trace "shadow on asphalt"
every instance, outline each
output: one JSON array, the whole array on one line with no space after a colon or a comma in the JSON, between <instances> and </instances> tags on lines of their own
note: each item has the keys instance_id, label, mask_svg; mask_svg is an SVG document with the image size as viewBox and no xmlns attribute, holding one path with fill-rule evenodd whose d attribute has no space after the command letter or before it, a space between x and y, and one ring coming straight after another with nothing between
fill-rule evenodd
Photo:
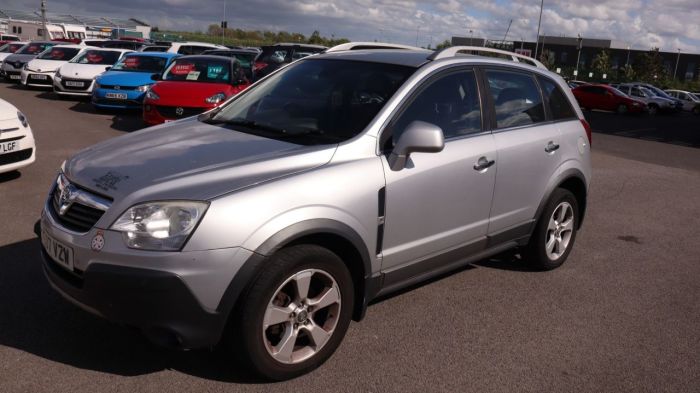
<instances>
[{"instance_id":1,"label":"shadow on asphalt","mask_svg":"<svg viewBox=\"0 0 700 393\"><path fill-rule=\"evenodd\" d=\"M17 179L21 177L21 173L17 170L16 170L4 173L0 173L0 183L2 183L10 181Z\"/></svg>"},{"instance_id":2,"label":"shadow on asphalt","mask_svg":"<svg viewBox=\"0 0 700 393\"><path fill-rule=\"evenodd\" d=\"M171 369L201 378L232 383L259 383L263 382L239 370L230 356L221 350L176 351L161 348L152 344L136 330L110 323L88 313L69 303L50 287L42 271L39 240L35 238L0 247L0 333L0 345L14 348L49 360L84 369L124 376L137 376Z\"/></svg>"},{"instance_id":3,"label":"shadow on asphalt","mask_svg":"<svg viewBox=\"0 0 700 393\"><path fill-rule=\"evenodd\" d=\"M585 118L590 124L594 132L658 142L667 143L682 146L700 148L700 117L687 112L659 114L655 116L645 115L625 115L596 111L584 111ZM595 138L592 146L595 148Z\"/></svg>"}]
</instances>

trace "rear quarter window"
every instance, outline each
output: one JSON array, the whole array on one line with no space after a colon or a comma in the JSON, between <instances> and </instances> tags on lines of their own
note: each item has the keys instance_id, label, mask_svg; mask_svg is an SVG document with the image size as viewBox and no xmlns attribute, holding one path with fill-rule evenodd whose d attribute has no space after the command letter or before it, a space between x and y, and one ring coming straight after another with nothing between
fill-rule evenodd
<instances>
[{"instance_id":1,"label":"rear quarter window","mask_svg":"<svg viewBox=\"0 0 700 393\"><path fill-rule=\"evenodd\" d=\"M543 101L536 82L531 74L522 72L501 70L486 70L486 74L489 90L493 99L496 121L498 129L523 126L539 123L545 121L545 115Z\"/></svg>"},{"instance_id":2,"label":"rear quarter window","mask_svg":"<svg viewBox=\"0 0 700 393\"><path fill-rule=\"evenodd\" d=\"M577 117L568 99L556 83L545 77L539 76L538 78L540 82L545 99L550 111L551 116L553 120L561 120L572 119Z\"/></svg>"}]
</instances>

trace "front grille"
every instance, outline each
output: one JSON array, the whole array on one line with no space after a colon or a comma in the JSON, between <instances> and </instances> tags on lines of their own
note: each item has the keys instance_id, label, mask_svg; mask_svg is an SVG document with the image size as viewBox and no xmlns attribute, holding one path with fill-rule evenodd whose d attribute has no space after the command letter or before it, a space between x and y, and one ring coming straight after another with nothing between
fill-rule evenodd
<instances>
[{"instance_id":1,"label":"front grille","mask_svg":"<svg viewBox=\"0 0 700 393\"><path fill-rule=\"evenodd\" d=\"M94 103L100 105L113 105L122 106L126 105L131 106L140 106L142 102L135 100L125 100L113 99L103 98L99 98L93 100Z\"/></svg>"},{"instance_id":2,"label":"front grille","mask_svg":"<svg viewBox=\"0 0 700 393\"><path fill-rule=\"evenodd\" d=\"M52 85L52 80L51 78L47 76L46 79L35 79L34 76L36 74L29 74L28 76L27 83L31 84L40 85Z\"/></svg>"},{"instance_id":3,"label":"front grille","mask_svg":"<svg viewBox=\"0 0 700 393\"><path fill-rule=\"evenodd\" d=\"M65 78L61 80L61 84L64 89L69 90L74 90L83 91L88 90L91 85L92 81L93 80L79 79L67 79ZM72 86L68 86L67 87L66 82L83 82L83 86L81 87Z\"/></svg>"},{"instance_id":4,"label":"front grille","mask_svg":"<svg viewBox=\"0 0 700 393\"><path fill-rule=\"evenodd\" d=\"M88 231L94 226L104 213L104 211L88 206L82 204L78 202L74 202L63 215L59 214L60 208L60 191L56 186L51 197L51 208L54 218L58 221L65 227L73 231L83 233Z\"/></svg>"},{"instance_id":5,"label":"front grille","mask_svg":"<svg viewBox=\"0 0 700 393\"><path fill-rule=\"evenodd\" d=\"M14 152L9 153L0 155L0 166L3 165L10 164L18 162L23 161L30 158L33 152L33 148L28 148L30 149L25 149Z\"/></svg>"},{"instance_id":6,"label":"front grille","mask_svg":"<svg viewBox=\"0 0 700 393\"><path fill-rule=\"evenodd\" d=\"M205 108L179 107L172 106L155 106L156 110L164 117L169 118L183 118L197 115L202 113L207 109ZM178 109L181 109L182 113L178 115Z\"/></svg>"}]
</instances>

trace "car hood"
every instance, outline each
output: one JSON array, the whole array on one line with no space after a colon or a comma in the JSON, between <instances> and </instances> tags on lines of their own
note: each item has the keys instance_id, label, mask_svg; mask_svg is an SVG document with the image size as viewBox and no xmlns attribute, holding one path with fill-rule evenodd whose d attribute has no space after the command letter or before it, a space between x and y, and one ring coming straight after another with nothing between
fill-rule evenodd
<instances>
[{"instance_id":1,"label":"car hood","mask_svg":"<svg viewBox=\"0 0 700 393\"><path fill-rule=\"evenodd\" d=\"M0 120L17 119L17 111L18 111L16 107L8 102L2 99L0 99Z\"/></svg>"},{"instance_id":2,"label":"car hood","mask_svg":"<svg viewBox=\"0 0 700 393\"><path fill-rule=\"evenodd\" d=\"M37 56L36 55L24 54L10 54L12 55L6 57L3 61L7 63L20 63L24 64L33 59Z\"/></svg>"},{"instance_id":3,"label":"car hood","mask_svg":"<svg viewBox=\"0 0 700 393\"><path fill-rule=\"evenodd\" d=\"M3 60L10 56L14 54L12 53L6 52L4 53L0 53L0 61L5 61Z\"/></svg>"},{"instance_id":4,"label":"car hood","mask_svg":"<svg viewBox=\"0 0 700 393\"><path fill-rule=\"evenodd\" d=\"M62 77L67 78L87 79L91 79L105 72L107 65L82 64L74 63L67 63L60 67L60 72Z\"/></svg>"},{"instance_id":5,"label":"car hood","mask_svg":"<svg viewBox=\"0 0 700 393\"><path fill-rule=\"evenodd\" d=\"M153 73L122 71L110 71L112 70L106 72L98 78L98 82L105 85L136 86L152 84L155 82L151 78Z\"/></svg>"},{"instance_id":6,"label":"car hood","mask_svg":"<svg viewBox=\"0 0 700 393\"><path fill-rule=\"evenodd\" d=\"M202 123L194 117L146 129L106 141L86 149L69 159L65 166L65 173L71 181L100 194L113 198L124 209L138 202L166 199L207 200L256 184L323 165L330 161L338 145L305 146L243 133L230 128Z\"/></svg>"},{"instance_id":7,"label":"car hood","mask_svg":"<svg viewBox=\"0 0 700 393\"><path fill-rule=\"evenodd\" d=\"M33 71L42 72L54 72L60 67L69 61L56 60L40 59L34 59L27 63L28 69Z\"/></svg>"},{"instance_id":8,"label":"car hood","mask_svg":"<svg viewBox=\"0 0 700 393\"><path fill-rule=\"evenodd\" d=\"M223 93L229 96L233 94L233 86L229 84L221 83L191 82L171 81L159 81L152 87L152 91L159 95L160 99L154 103L158 105L179 106L185 106L206 107L212 105L206 103L205 99L217 93Z\"/></svg>"}]
</instances>

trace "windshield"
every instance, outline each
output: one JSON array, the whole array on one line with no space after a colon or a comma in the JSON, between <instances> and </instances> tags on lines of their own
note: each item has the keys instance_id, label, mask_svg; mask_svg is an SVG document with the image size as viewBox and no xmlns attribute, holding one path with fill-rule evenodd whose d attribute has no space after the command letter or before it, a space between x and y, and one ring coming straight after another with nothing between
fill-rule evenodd
<instances>
[{"instance_id":1,"label":"windshield","mask_svg":"<svg viewBox=\"0 0 700 393\"><path fill-rule=\"evenodd\" d=\"M623 97L628 97L628 95L621 91L616 88L612 87L610 87L610 90L616 95Z\"/></svg>"},{"instance_id":2,"label":"windshield","mask_svg":"<svg viewBox=\"0 0 700 393\"><path fill-rule=\"evenodd\" d=\"M69 61L79 53L81 49L75 48L70 48L58 46L55 46L48 50L36 58L46 60Z\"/></svg>"},{"instance_id":3,"label":"windshield","mask_svg":"<svg viewBox=\"0 0 700 393\"><path fill-rule=\"evenodd\" d=\"M416 69L410 67L378 63L322 59L301 61L263 81L223 108L210 122L217 123L228 123L243 131L277 139L290 139L301 144L336 143L352 138L362 132L393 94Z\"/></svg>"},{"instance_id":4,"label":"windshield","mask_svg":"<svg viewBox=\"0 0 700 393\"><path fill-rule=\"evenodd\" d=\"M196 82L219 83L227 83L231 80L230 75L230 61L227 59L215 60L217 59L195 58L179 59L173 62L164 75L162 80L171 81Z\"/></svg>"},{"instance_id":5,"label":"windshield","mask_svg":"<svg viewBox=\"0 0 700 393\"><path fill-rule=\"evenodd\" d=\"M111 68L113 70L131 72L160 73L163 71L168 61L167 58L155 56L132 55L128 55Z\"/></svg>"},{"instance_id":6,"label":"windshield","mask_svg":"<svg viewBox=\"0 0 700 393\"><path fill-rule=\"evenodd\" d=\"M88 50L71 62L80 64L101 65L112 65L120 58L121 52L101 50Z\"/></svg>"},{"instance_id":7,"label":"windshield","mask_svg":"<svg viewBox=\"0 0 700 393\"><path fill-rule=\"evenodd\" d=\"M653 91L647 88L639 86L639 90L642 92L648 97L654 97L658 95Z\"/></svg>"},{"instance_id":8,"label":"windshield","mask_svg":"<svg viewBox=\"0 0 700 393\"><path fill-rule=\"evenodd\" d=\"M664 98L673 99L673 98L662 90L653 86L646 86L647 90L651 91L653 96L654 95L659 96Z\"/></svg>"},{"instance_id":9,"label":"windshield","mask_svg":"<svg viewBox=\"0 0 700 393\"><path fill-rule=\"evenodd\" d=\"M24 54L37 55L47 49L55 45L54 43L31 43L26 45L16 52L16 54Z\"/></svg>"},{"instance_id":10,"label":"windshield","mask_svg":"<svg viewBox=\"0 0 700 393\"><path fill-rule=\"evenodd\" d=\"M256 53L233 52L225 51L207 51L202 54L220 56L226 57L233 58L237 59L240 64L242 68L251 68L254 60L257 55Z\"/></svg>"}]
</instances>

